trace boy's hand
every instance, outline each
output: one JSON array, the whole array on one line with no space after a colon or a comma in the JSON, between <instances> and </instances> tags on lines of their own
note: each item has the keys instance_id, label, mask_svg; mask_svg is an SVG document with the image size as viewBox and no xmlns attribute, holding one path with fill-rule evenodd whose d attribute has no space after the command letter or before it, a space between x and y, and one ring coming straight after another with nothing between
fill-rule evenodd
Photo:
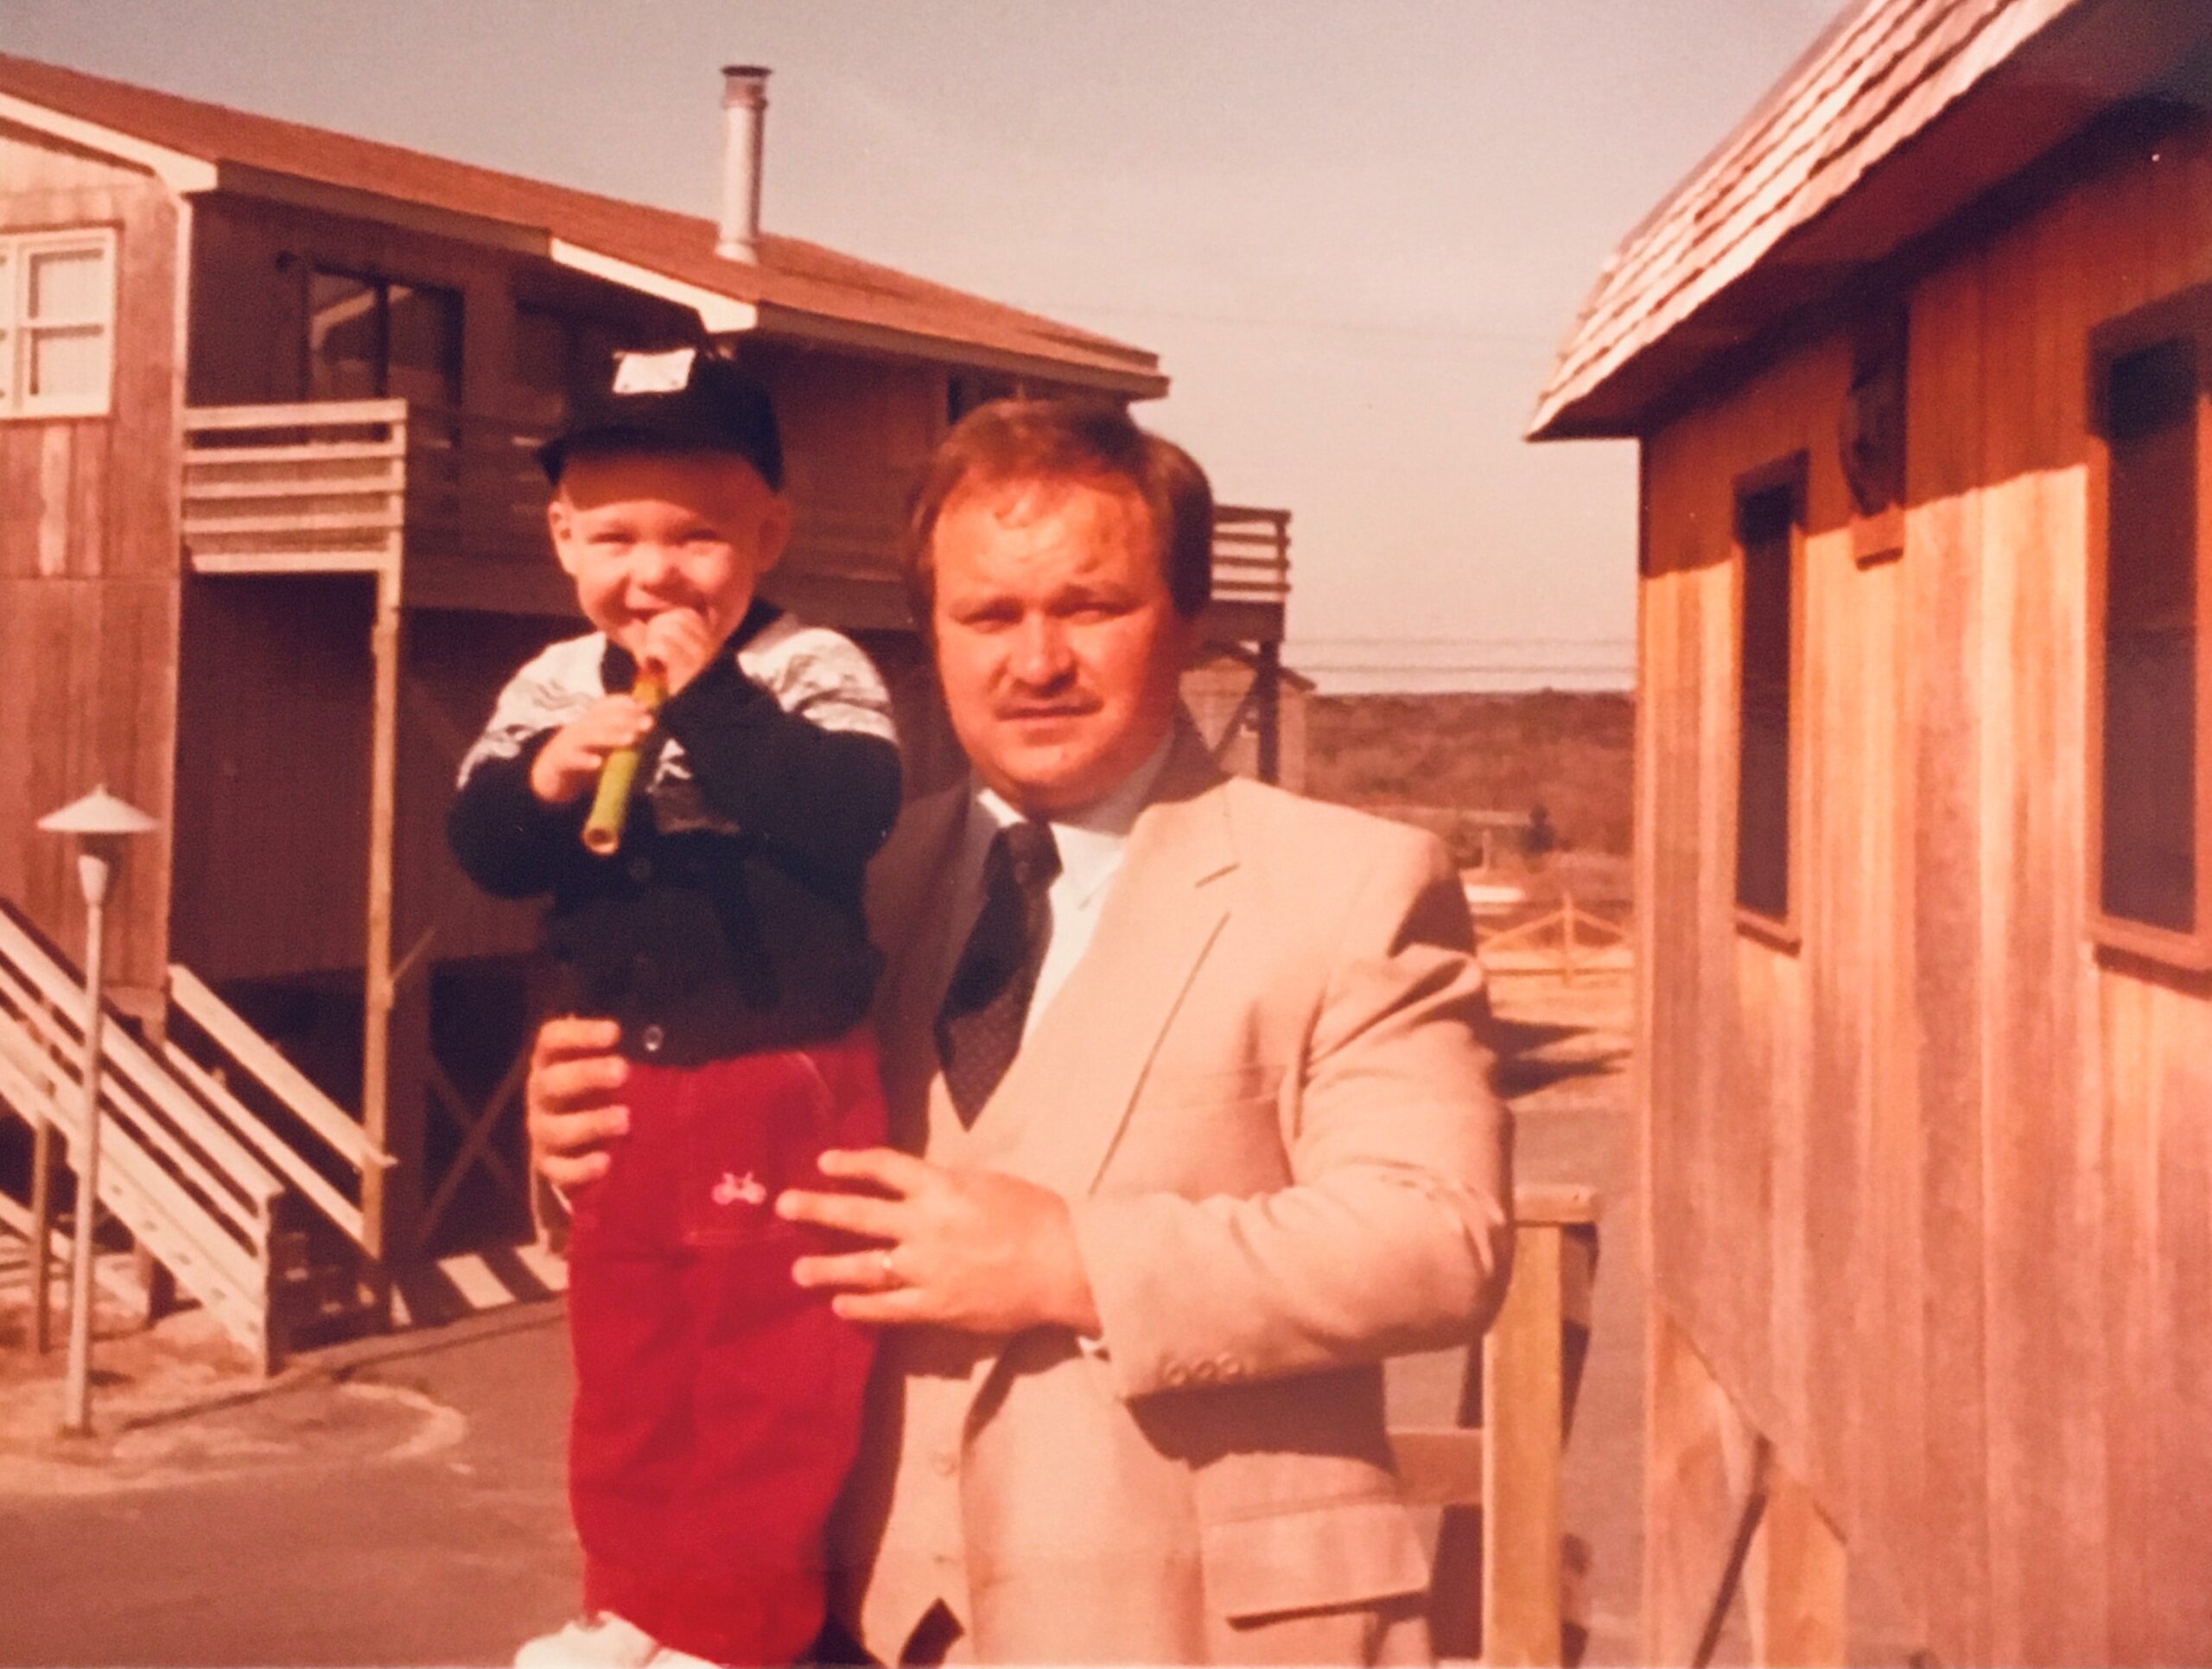
<instances>
[{"instance_id":1,"label":"boy's hand","mask_svg":"<svg viewBox=\"0 0 2212 1669\"><path fill-rule=\"evenodd\" d=\"M722 645L712 634L702 614L690 608L670 608L645 621L636 651L638 660L660 667L666 692L671 695L683 688L714 659Z\"/></svg>"},{"instance_id":2,"label":"boy's hand","mask_svg":"<svg viewBox=\"0 0 2212 1669\"><path fill-rule=\"evenodd\" d=\"M654 727L651 713L629 693L605 695L576 720L557 730L533 760L530 777L531 790L541 801L552 806L570 803L594 791L607 755L622 749L639 745Z\"/></svg>"}]
</instances>

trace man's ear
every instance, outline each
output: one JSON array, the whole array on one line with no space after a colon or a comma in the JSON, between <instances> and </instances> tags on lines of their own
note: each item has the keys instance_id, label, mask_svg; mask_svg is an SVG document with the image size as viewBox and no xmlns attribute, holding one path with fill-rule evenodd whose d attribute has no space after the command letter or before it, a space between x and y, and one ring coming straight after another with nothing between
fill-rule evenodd
<instances>
[{"instance_id":1,"label":"man's ear","mask_svg":"<svg viewBox=\"0 0 2212 1669\"><path fill-rule=\"evenodd\" d=\"M563 494L557 492L548 500L547 521L556 555L564 570L573 575L578 570L573 510Z\"/></svg>"},{"instance_id":2,"label":"man's ear","mask_svg":"<svg viewBox=\"0 0 2212 1669\"><path fill-rule=\"evenodd\" d=\"M791 498L781 493L775 493L763 513L758 549L758 572L765 573L774 568L783 557L793 527L794 512Z\"/></svg>"}]
</instances>

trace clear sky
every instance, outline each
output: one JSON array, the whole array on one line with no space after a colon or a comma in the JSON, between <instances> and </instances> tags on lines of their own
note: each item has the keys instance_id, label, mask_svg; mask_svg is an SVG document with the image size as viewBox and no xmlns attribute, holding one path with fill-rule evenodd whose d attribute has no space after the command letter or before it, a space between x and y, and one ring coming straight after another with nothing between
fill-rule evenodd
<instances>
[{"instance_id":1,"label":"clear sky","mask_svg":"<svg viewBox=\"0 0 2212 1669\"><path fill-rule=\"evenodd\" d=\"M1527 446L1518 437L1560 337L1611 247L1734 124L1815 35L1842 0L0 0L0 48L639 200L712 214L718 199L721 63L771 66L764 224L1105 332L1160 353L1175 388L1147 417L1198 454L1225 500L1288 506L1294 513L1294 664L1427 660L1445 667L1626 666L1633 616L1633 455L1623 443Z\"/></svg>"}]
</instances>

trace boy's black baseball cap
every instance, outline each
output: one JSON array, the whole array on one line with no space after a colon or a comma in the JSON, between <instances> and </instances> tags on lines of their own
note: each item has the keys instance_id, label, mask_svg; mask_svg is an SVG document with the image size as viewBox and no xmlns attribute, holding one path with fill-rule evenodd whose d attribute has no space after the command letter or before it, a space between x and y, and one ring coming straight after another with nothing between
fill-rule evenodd
<instances>
[{"instance_id":1,"label":"boy's black baseball cap","mask_svg":"<svg viewBox=\"0 0 2212 1669\"><path fill-rule=\"evenodd\" d=\"M568 454L576 447L634 447L647 452L713 451L731 454L749 462L772 490L781 491L784 476L783 454L774 407L766 390L730 360L707 349L682 348L665 352L617 354L607 385L579 400L563 430L538 449L537 455L550 481L558 485Z\"/></svg>"}]
</instances>

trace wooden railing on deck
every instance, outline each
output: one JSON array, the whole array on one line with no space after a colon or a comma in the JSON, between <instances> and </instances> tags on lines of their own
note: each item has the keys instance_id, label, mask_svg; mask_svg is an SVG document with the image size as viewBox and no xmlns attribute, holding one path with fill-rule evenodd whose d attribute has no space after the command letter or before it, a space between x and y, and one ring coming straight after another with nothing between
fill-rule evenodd
<instances>
[{"instance_id":1,"label":"wooden railing on deck","mask_svg":"<svg viewBox=\"0 0 2212 1669\"><path fill-rule=\"evenodd\" d=\"M396 561L404 546L488 558L536 556L544 551L544 483L534 458L535 434L503 420L385 400L188 408L183 467L183 537L195 570L233 573L372 570Z\"/></svg>"},{"instance_id":2,"label":"wooden railing on deck","mask_svg":"<svg viewBox=\"0 0 2212 1669\"><path fill-rule=\"evenodd\" d=\"M1213 544L1213 597L1218 602L1286 604L1289 595L1289 511L1219 504L1216 506Z\"/></svg>"},{"instance_id":3,"label":"wooden railing on deck","mask_svg":"<svg viewBox=\"0 0 2212 1669\"><path fill-rule=\"evenodd\" d=\"M1574 1661L1569 1637L1582 1628L1581 1601L1565 1558L1561 1489L1562 1455L1590 1338L1600 1202L1594 1189L1570 1186L1523 1186L1516 1190L1513 1268L1503 1306L1469 1363L1458 1425L1392 1428L1389 1436L1406 1496L1414 1505L1479 1512L1479 1557L1471 1561L1448 1519L1439 1543L1433 1604L1440 1647L1449 1659L1461 1654L1449 1636L1472 1616L1479 1619L1482 1662L1488 1665L1545 1665Z\"/></svg>"},{"instance_id":4,"label":"wooden railing on deck","mask_svg":"<svg viewBox=\"0 0 2212 1669\"><path fill-rule=\"evenodd\" d=\"M794 458L786 486L796 512L788 564L810 577L895 584L899 578L899 551L917 474L910 469L883 468L866 471L842 467L834 473L810 468L806 461Z\"/></svg>"},{"instance_id":5,"label":"wooden railing on deck","mask_svg":"<svg viewBox=\"0 0 2212 1669\"><path fill-rule=\"evenodd\" d=\"M501 419L385 400L188 408L183 463L183 535L195 570L211 573L373 571L412 551L492 559L535 558L545 552L544 481L534 458L539 433ZM899 468L817 469L795 457L790 488L798 510L791 558L793 571L823 579L896 583L899 544L917 473ZM1288 511L1223 504L1215 509L1213 595L1220 602L1282 606L1290 593Z\"/></svg>"}]
</instances>

